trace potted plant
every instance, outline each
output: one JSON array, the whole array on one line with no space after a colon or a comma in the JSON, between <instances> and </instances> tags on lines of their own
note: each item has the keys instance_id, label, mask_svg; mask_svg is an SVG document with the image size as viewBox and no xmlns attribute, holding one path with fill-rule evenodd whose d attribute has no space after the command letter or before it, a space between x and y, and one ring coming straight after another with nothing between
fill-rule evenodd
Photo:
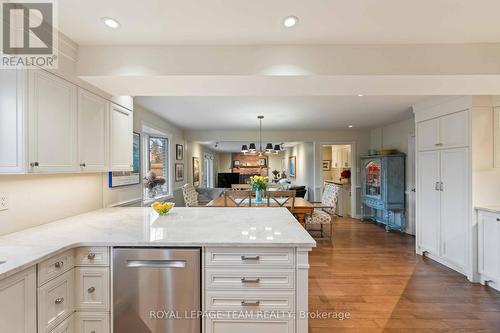
<instances>
[{"instance_id":1,"label":"potted plant","mask_svg":"<svg viewBox=\"0 0 500 333\"><path fill-rule=\"evenodd\" d=\"M347 169L342 171L340 177L341 175L340 182L342 182L344 178L345 179L346 179L348 183L351 177L351 170L349 169Z\"/></svg>"},{"instance_id":2,"label":"potted plant","mask_svg":"<svg viewBox=\"0 0 500 333\"><path fill-rule=\"evenodd\" d=\"M144 179L144 186L147 190L148 188L148 193L149 197L154 198L156 195L157 188L165 184L166 182L165 178L156 175L154 172L150 171Z\"/></svg>"},{"instance_id":3,"label":"potted plant","mask_svg":"<svg viewBox=\"0 0 500 333\"><path fill-rule=\"evenodd\" d=\"M269 178L266 176L253 176L251 177L250 178L250 184L253 190L255 190L256 194L256 202L261 204L262 200L262 191L267 189L269 184Z\"/></svg>"}]
</instances>

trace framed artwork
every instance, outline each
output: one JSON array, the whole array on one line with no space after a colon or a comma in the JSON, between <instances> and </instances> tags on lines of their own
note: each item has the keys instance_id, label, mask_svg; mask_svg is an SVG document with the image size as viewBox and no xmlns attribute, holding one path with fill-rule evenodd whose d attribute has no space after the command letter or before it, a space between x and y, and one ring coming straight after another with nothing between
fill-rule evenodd
<instances>
[{"instance_id":1,"label":"framed artwork","mask_svg":"<svg viewBox=\"0 0 500 333\"><path fill-rule=\"evenodd\" d=\"M176 144L176 160L183 160L184 156L184 149L183 145L180 144Z\"/></svg>"},{"instance_id":2,"label":"framed artwork","mask_svg":"<svg viewBox=\"0 0 500 333\"><path fill-rule=\"evenodd\" d=\"M259 162L258 160L259 166L266 166L267 164L267 159L265 158L259 158Z\"/></svg>"},{"instance_id":3,"label":"framed artwork","mask_svg":"<svg viewBox=\"0 0 500 333\"><path fill-rule=\"evenodd\" d=\"M109 188L132 185L140 184L141 177L140 176L141 157L140 146L140 134L133 132L133 167L132 171L119 171L109 172L108 177L108 184Z\"/></svg>"},{"instance_id":4,"label":"framed artwork","mask_svg":"<svg viewBox=\"0 0 500 333\"><path fill-rule=\"evenodd\" d=\"M182 163L175 163L175 181L178 182L183 181L184 179L184 164Z\"/></svg>"},{"instance_id":5,"label":"framed artwork","mask_svg":"<svg viewBox=\"0 0 500 333\"><path fill-rule=\"evenodd\" d=\"M240 161L238 160L234 160L233 163L234 166L236 167L240 166Z\"/></svg>"},{"instance_id":6,"label":"framed artwork","mask_svg":"<svg viewBox=\"0 0 500 333\"><path fill-rule=\"evenodd\" d=\"M329 160L323 160L322 163L322 167L323 171L330 171L331 169L331 161Z\"/></svg>"},{"instance_id":7,"label":"framed artwork","mask_svg":"<svg viewBox=\"0 0 500 333\"><path fill-rule=\"evenodd\" d=\"M296 156L293 156L289 157L289 177L294 178L296 178Z\"/></svg>"},{"instance_id":8,"label":"framed artwork","mask_svg":"<svg viewBox=\"0 0 500 333\"><path fill-rule=\"evenodd\" d=\"M192 158L193 168L193 186L197 187L198 186L200 185L200 161L198 157L194 157Z\"/></svg>"}]
</instances>

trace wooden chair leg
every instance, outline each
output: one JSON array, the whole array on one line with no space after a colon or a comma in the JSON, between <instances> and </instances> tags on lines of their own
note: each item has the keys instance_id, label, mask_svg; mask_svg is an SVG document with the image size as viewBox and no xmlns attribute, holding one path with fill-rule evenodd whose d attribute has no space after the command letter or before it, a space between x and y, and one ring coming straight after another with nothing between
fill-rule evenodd
<instances>
[{"instance_id":1,"label":"wooden chair leg","mask_svg":"<svg viewBox=\"0 0 500 333\"><path fill-rule=\"evenodd\" d=\"M330 224L330 240L333 244L333 219L332 222Z\"/></svg>"}]
</instances>

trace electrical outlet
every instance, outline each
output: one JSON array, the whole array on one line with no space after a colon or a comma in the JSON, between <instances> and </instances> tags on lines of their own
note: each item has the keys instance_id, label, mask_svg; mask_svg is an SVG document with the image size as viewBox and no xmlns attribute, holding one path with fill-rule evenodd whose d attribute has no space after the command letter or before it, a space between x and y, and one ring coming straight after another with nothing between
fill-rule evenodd
<instances>
[{"instance_id":1,"label":"electrical outlet","mask_svg":"<svg viewBox=\"0 0 500 333\"><path fill-rule=\"evenodd\" d=\"M9 204L8 195L5 193L0 193L0 211L7 210L9 209Z\"/></svg>"}]
</instances>

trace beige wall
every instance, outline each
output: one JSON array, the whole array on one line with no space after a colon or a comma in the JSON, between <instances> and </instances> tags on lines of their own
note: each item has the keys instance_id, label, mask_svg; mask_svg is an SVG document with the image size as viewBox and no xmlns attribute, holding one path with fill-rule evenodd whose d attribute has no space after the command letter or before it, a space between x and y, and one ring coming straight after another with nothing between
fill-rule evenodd
<instances>
[{"instance_id":1,"label":"beige wall","mask_svg":"<svg viewBox=\"0 0 500 333\"><path fill-rule=\"evenodd\" d=\"M291 181L292 185L302 186L306 186L307 190L306 198L313 200L314 196L314 144L309 142L298 144L286 149L284 155L287 177ZM296 178L291 178L289 172L289 165L290 157L296 156Z\"/></svg>"},{"instance_id":2,"label":"beige wall","mask_svg":"<svg viewBox=\"0 0 500 333\"><path fill-rule=\"evenodd\" d=\"M9 209L5 211L0 211L0 234L4 234L17 231L50 222L59 219L101 208L103 201L102 174L94 174L30 175L0 175L0 192L8 194L9 202Z\"/></svg>"},{"instance_id":3,"label":"beige wall","mask_svg":"<svg viewBox=\"0 0 500 333\"><path fill-rule=\"evenodd\" d=\"M200 187L204 187L204 174L203 161L205 153L211 154L214 158L214 171L215 175L214 186L217 186L217 171L219 168L219 157L217 152L203 145L198 142L187 142L186 159L187 157L186 164L187 180L185 183L193 184L193 157L198 157L200 162Z\"/></svg>"}]
</instances>

